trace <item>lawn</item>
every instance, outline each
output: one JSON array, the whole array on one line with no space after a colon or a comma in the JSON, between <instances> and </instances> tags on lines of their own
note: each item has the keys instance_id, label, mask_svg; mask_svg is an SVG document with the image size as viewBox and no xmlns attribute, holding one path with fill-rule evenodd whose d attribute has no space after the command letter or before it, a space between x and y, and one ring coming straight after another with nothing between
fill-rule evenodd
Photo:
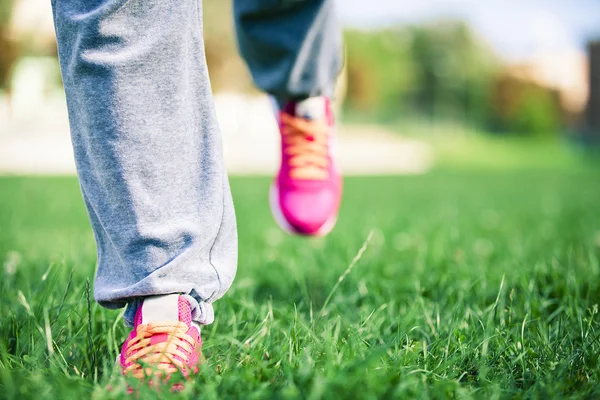
<instances>
[{"instance_id":1,"label":"lawn","mask_svg":"<svg viewBox=\"0 0 600 400\"><path fill-rule=\"evenodd\" d=\"M203 330L207 360L195 385L190 385L176 398L297 398L320 399L343 398L596 398L600 397L600 316L600 175L597 170L525 168L472 171L441 169L424 176L402 177L346 178L346 193L337 229L325 239L292 238L280 232L272 222L267 205L268 178L232 178L239 225L240 255L238 275L232 289L216 305L216 322ZM95 263L95 247L75 178L0 178L0 398L124 398L125 382L112 368L126 331L117 312L103 309L89 299ZM148 388L138 398L158 398Z\"/></svg>"}]
</instances>

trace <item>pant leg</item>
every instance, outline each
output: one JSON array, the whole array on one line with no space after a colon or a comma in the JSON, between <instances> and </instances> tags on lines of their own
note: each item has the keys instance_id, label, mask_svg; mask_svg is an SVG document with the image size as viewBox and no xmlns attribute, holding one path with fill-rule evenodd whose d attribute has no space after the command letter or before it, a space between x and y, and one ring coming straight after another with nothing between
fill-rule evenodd
<instances>
[{"instance_id":1,"label":"pant leg","mask_svg":"<svg viewBox=\"0 0 600 400\"><path fill-rule=\"evenodd\" d=\"M222 146L206 66L202 33L200 0L52 0L61 66L67 98L73 145L81 188L97 243L98 263L94 291L96 300L103 306L117 308L129 304L125 317L130 323L140 299L150 295L173 293L186 293L194 309L193 319L204 325L213 321L212 302L222 296L232 282L236 271L237 243L234 211L222 155Z\"/></svg>"},{"instance_id":2,"label":"pant leg","mask_svg":"<svg viewBox=\"0 0 600 400\"><path fill-rule=\"evenodd\" d=\"M240 52L246 61L256 85L263 90L272 94L281 102L321 95L333 96L336 77L343 66L342 41L341 31L335 15L333 0L234 0L234 14Z\"/></svg>"}]
</instances>

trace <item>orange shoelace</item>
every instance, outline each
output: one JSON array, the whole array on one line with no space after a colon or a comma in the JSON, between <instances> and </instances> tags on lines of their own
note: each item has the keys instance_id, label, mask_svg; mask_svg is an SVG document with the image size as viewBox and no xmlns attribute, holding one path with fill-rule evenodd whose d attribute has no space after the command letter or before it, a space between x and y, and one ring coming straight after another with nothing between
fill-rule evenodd
<instances>
[{"instance_id":1,"label":"orange shoelace","mask_svg":"<svg viewBox=\"0 0 600 400\"><path fill-rule=\"evenodd\" d=\"M294 179L307 180L325 180L329 177L328 168L329 164L328 153L328 124L323 120L313 121L284 113L281 115L282 129L282 142L287 145L285 152L289 157L290 177Z\"/></svg>"},{"instance_id":2,"label":"orange shoelace","mask_svg":"<svg viewBox=\"0 0 600 400\"><path fill-rule=\"evenodd\" d=\"M189 353L193 352L193 346L194 340L191 336L187 335L188 327L184 322L154 322L137 326L136 337L129 342L126 353L126 363L132 364L123 370L125 374L131 373L137 378L141 379L147 376L164 374L167 376L179 370L183 370L187 369L188 356L182 349ZM151 345L151 337L157 334L168 334L168 340L163 342ZM180 360L174 357L182 358Z\"/></svg>"}]
</instances>

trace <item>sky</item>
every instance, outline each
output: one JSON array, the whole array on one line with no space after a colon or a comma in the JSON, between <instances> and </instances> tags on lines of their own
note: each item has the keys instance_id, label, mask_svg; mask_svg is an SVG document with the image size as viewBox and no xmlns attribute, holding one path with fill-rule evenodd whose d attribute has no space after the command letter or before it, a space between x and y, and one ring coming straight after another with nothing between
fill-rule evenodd
<instances>
[{"instance_id":1,"label":"sky","mask_svg":"<svg viewBox=\"0 0 600 400\"><path fill-rule=\"evenodd\" d=\"M407 24L423 22L449 17L462 19L468 22L476 32L482 35L502 55L509 59L515 60L524 59L541 50L562 50L576 47L584 50L586 41L592 38L600 38L600 0L368 0L337 0L336 6L345 26L364 28L373 28L398 24Z\"/></svg>"}]
</instances>

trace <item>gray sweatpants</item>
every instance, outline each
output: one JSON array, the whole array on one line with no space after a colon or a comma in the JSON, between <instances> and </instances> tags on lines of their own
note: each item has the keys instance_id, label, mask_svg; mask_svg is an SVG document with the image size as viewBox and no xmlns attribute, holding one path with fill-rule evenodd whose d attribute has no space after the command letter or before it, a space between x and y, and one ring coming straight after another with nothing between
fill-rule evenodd
<instances>
[{"instance_id":1,"label":"gray sweatpants","mask_svg":"<svg viewBox=\"0 0 600 400\"><path fill-rule=\"evenodd\" d=\"M204 52L201 0L52 0L61 68L67 97L73 147L82 191L97 244L98 262L94 296L103 307L116 308L128 305L125 317L130 324L140 300L147 296L172 293L185 293L192 306L194 320L202 324L212 323L214 316L212 303L226 292L233 280L237 265L237 239L234 210L226 172L223 163L220 133L217 123ZM233 6L240 49L258 86L282 101L330 93L341 62L341 37L334 17L332 0L237 0Z\"/></svg>"}]
</instances>

